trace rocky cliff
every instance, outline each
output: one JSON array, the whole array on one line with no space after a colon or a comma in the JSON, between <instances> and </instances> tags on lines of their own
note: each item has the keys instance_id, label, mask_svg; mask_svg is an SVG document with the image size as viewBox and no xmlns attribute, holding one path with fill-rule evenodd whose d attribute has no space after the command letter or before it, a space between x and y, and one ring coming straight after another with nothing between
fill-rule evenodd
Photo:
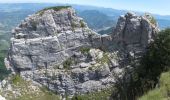
<instances>
[{"instance_id":1,"label":"rocky cliff","mask_svg":"<svg viewBox=\"0 0 170 100\"><path fill-rule=\"evenodd\" d=\"M13 31L13 36L11 39L11 45L8 56L6 60L6 66L10 69L15 73L19 73L22 77L26 79L30 79L42 85L59 94L63 97L68 96L72 96L76 94L83 94L97 91L111 87L116 81L114 75L121 77L125 68L130 66L130 58L136 59L140 57L149 43L154 39L155 34L159 31L156 24L152 24L148 17L149 16L138 16L132 13L128 13L124 16L121 16L118 21L117 26L114 32L110 35L100 35L92 31L83 20L82 18L77 17L75 11L70 7L53 7L55 8L50 8L40 11L35 14L28 17L17 27Z\"/></svg>"},{"instance_id":2,"label":"rocky cliff","mask_svg":"<svg viewBox=\"0 0 170 100\"><path fill-rule=\"evenodd\" d=\"M156 21L154 22L153 23L154 18L150 15L146 14L143 16L138 16L134 13L133 12L129 12L125 15L122 15L118 20L118 22L114 32L112 35L118 40L119 44L128 49L128 51L130 50L134 50L134 47L141 48L145 49L148 45L149 43L153 41L156 34L159 31L158 26Z\"/></svg>"}]
</instances>

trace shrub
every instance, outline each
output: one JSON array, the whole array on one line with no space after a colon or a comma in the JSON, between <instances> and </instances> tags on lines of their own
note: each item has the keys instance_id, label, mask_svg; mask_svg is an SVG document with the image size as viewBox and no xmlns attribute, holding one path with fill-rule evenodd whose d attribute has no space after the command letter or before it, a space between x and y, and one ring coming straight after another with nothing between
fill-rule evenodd
<instances>
[{"instance_id":1,"label":"shrub","mask_svg":"<svg viewBox=\"0 0 170 100\"><path fill-rule=\"evenodd\" d=\"M140 87L142 92L144 93L151 89L155 88L159 80L158 80L160 76L161 73L168 70L170 65L170 29L167 29L160 32L159 33L156 37L154 42L149 45L146 52L141 61L141 66L139 66L136 70L136 72L138 76L139 77L137 82L139 83L138 87Z\"/></svg>"},{"instance_id":2,"label":"shrub","mask_svg":"<svg viewBox=\"0 0 170 100\"><path fill-rule=\"evenodd\" d=\"M170 29L166 29L166 30L161 31L157 36L154 42L149 45L151 46L149 46L147 51L143 58L141 64L143 65L140 68L139 73L140 71L140 76L142 77L146 77L147 74L148 78L152 79L156 81L157 81L157 77L162 73L160 72L167 71L165 70L169 69L170 63Z\"/></svg>"},{"instance_id":3,"label":"shrub","mask_svg":"<svg viewBox=\"0 0 170 100\"><path fill-rule=\"evenodd\" d=\"M169 93L170 91L170 77L169 79L170 75L170 71L164 73L162 73L160 79L159 83L160 81L160 87L154 89L150 91L138 99L141 100L168 100L169 96L170 97Z\"/></svg>"},{"instance_id":4,"label":"shrub","mask_svg":"<svg viewBox=\"0 0 170 100\"><path fill-rule=\"evenodd\" d=\"M89 53L90 49L91 48L85 47L81 47L80 50L81 53L86 54L84 53Z\"/></svg>"},{"instance_id":5,"label":"shrub","mask_svg":"<svg viewBox=\"0 0 170 100\"><path fill-rule=\"evenodd\" d=\"M91 67L87 68L90 70L93 70L93 68Z\"/></svg>"},{"instance_id":6,"label":"shrub","mask_svg":"<svg viewBox=\"0 0 170 100\"><path fill-rule=\"evenodd\" d=\"M110 87L109 89L103 90L96 92L86 94L82 95L76 95L70 100L109 100L110 97L112 92L114 89L114 87Z\"/></svg>"},{"instance_id":7,"label":"shrub","mask_svg":"<svg viewBox=\"0 0 170 100\"><path fill-rule=\"evenodd\" d=\"M72 32L73 31L75 31L75 29L77 26L77 24L73 21L71 21Z\"/></svg>"},{"instance_id":8,"label":"shrub","mask_svg":"<svg viewBox=\"0 0 170 100\"><path fill-rule=\"evenodd\" d=\"M18 75L14 75L12 78L12 82L15 86L16 85L22 81L22 78L17 74Z\"/></svg>"},{"instance_id":9,"label":"shrub","mask_svg":"<svg viewBox=\"0 0 170 100\"><path fill-rule=\"evenodd\" d=\"M109 61L109 57L107 53L104 53L102 58L101 59L97 59L97 62L102 64L109 63L110 59Z\"/></svg>"},{"instance_id":10,"label":"shrub","mask_svg":"<svg viewBox=\"0 0 170 100\"><path fill-rule=\"evenodd\" d=\"M81 20L80 23L81 27L84 28L85 26L84 22Z\"/></svg>"},{"instance_id":11,"label":"shrub","mask_svg":"<svg viewBox=\"0 0 170 100\"><path fill-rule=\"evenodd\" d=\"M154 25L156 25L157 21L155 19L151 14L147 13L146 12L144 16Z\"/></svg>"},{"instance_id":12,"label":"shrub","mask_svg":"<svg viewBox=\"0 0 170 100\"><path fill-rule=\"evenodd\" d=\"M70 58L68 59L67 60L63 62L63 66L65 69L69 69L72 64L73 64L73 60Z\"/></svg>"},{"instance_id":13,"label":"shrub","mask_svg":"<svg viewBox=\"0 0 170 100\"><path fill-rule=\"evenodd\" d=\"M126 100L135 100L140 96L147 92L151 89L155 88L158 83L159 79L161 73L168 70L170 65L170 29L167 29L160 32L159 33L155 38L154 42L151 43L148 47L143 57L139 66L135 66L134 64L134 70L133 72L129 71L125 71L125 75L120 80L119 78L117 79L119 84L117 84L116 89L117 87L117 91L115 94L117 95L113 95L113 99L114 97L115 96L120 95L121 99ZM158 95L158 91L152 91L154 92L150 93L152 96L152 94L159 99L160 95L159 93ZM127 76L129 80L127 83ZM169 89L169 87L166 87L166 89ZM150 100L151 99L147 99L145 100ZM142 99L144 100L146 99Z\"/></svg>"}]
</instances>

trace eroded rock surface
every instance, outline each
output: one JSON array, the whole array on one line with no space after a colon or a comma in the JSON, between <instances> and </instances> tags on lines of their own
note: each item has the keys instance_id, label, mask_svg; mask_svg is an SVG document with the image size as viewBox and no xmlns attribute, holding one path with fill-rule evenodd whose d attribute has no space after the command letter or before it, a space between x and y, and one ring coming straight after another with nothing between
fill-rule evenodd
<instances>
[{"instance_id":1,"label":"eroded rock surface","mask_svg":"<svg viewBox=\"0 0 170 100\"><path fill-rule=\"evenodd\" d=\"M18 73L23 77L27 79L30 79L39 83L58 93L63 96L72 96L76 94L83 94L93 92L111 87L115 82L115 74L120 77L125 67L129 66L131 58L135 59L139 57L147 46L153 39L158 29L156 25L151 24L149 20L145 17L138 16L132 13L128 13L124 16L121 16L118 21L117 26L115 30L111 36L107 35L100 35L96 33L89 29L83 19L76 16L75 12L71 7L60 10L57 11L53 9L44 10L37 13L28 17L17 27L13 31L13 36L11 39L11 45L8 57L5 61L8 66L13 72Z\"/></svg>"},{"instance_id":2,"label":"eroded rock surface","mask_svg":"<svg viewBox=\"0 0 170 100\"><path fill-rule=\"evenodd\" d=\"M112 34L115 40L117 40L119 44L123 46L122 47L126 48L128 52L129 51L134 50L139 48L144 49L148 46L149 43L153 41L156 34L159 31L157 23L151 23L150 19L146 16L137 16L135 13L129 12L125 15L122 15L118 20L118 22L113 34Z\"/></svg>"}]
</instances>

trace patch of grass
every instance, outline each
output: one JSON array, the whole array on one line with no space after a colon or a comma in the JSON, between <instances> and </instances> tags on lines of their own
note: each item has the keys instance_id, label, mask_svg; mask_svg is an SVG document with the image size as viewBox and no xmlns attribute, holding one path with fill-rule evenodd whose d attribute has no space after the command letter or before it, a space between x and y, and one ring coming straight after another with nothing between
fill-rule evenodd
<instances>
[{"instance_id":1,"label":"patch of grass","mask_svg":"<svg viewBox=\"0 0 170 100\"><path fill-rule=\"evenodd\" d=\"M154 17L153 16L150 20L151 23L155 25L156 25L157 22L156 21Z\"/></svg>"},{"instance_id":2,"label":"patch of grass","mask_svg":"<svg viewBox=\"0 0 170 100\"><path fill-rule=\"evenodd\" d=\"M110 89L103 90L98 92L91 93L83 95L78 95L74 96L71 100L109 100L110 97L112 93L113 89L114 88L110 88Z\"/></svg>"},{"instance_id":3,"label":"patch of grass","mask_svg":"<svg viewBox=\"0 0 170 100\"><path fill-rule=\"evenodd\" d=\"M77 24L75 22L71 21L72 32L73 31L75 31L75 29L77 26Z\"/></svg>"},{"instance_id":4,"label":"patch of grass","mask_svg":"<svg viewBox=\"0 0 170 100\"><path fill-rule=\"evenodd\" d=\"M15 85L19 84L22 80L23 81L21 77L17 74L18 75L14 75L12 78L12 83Z\"/></svg>"},{"instance_id":5,"label":"patch of grass","mask_svg":"<svg viewBox=\"0 0 170 100\"><path fill-rule=\"evenodd\" d=\"M16 75L11 78L12 84L11 83L12 88L11 86L12 90L18 91L16 92L12 92L11 90L3 91L2 92L2 96L6 98L8 100L60 100L58 95L54 93L51 91L49 91L49 89L45 87L40 87L36 86L36 87L31 84L34 84L30 81L27 81L23 79L18 75ZM19 94L21 95L18 95Z\"/></svg>"},{"instance_id":6,"label":"patch of grass","mask_svg":"<svg viewBox=\"0 0 170 100\"><path fill-rule=\"evenodd\" d=\"M85 26L84 22L81 20L80 23L81 27L84 28Z\"/></svg>"},{"instance_id":7,"label":"patch of grass","mask_svg":"<svg viewBox=\"0 0 170 100\"><path fill-rule=\"evenodd\" d=\"M90 49L91 48L85 47L81 47L80 50L81 53L86 54L84 53L89 53Z\"/></svg>"},{"instance_id":8,"label":"patch of grass","mask_svg":"<svg viewBox=\"0 0 170 100\"><path fill-rule=\"evenodd\" d=\"M101 59L97 59L97 62L102 64L109 63L109 57L107 53L104 53L102 58Z\"/></svg>"},{"instance_id":9,"label":"patch of grass","mask_svg":"<svg viewBox=\"0 0 170 100\"><path fill-rule=\"evenodd\" d=\"M147 13L146 12L144 16L154 25L156 25L157 21L156 20L151 14Z\"/></svg>"},{"instance_id":10,"label":"patch of grass","mask_svg":"<svg viewBox=\"0 0 170 100\"><path fill-rule=\"evenodd\" d=\"M170 98L170 71L168 72L162 73L160 79L160 87L159 88L155 88L155 89L150 91L138 99L139 100L169 100Z\"/></svg>"},{"instance_id":11,"label":"patch of grass","mask_svg":"<svg viewBox=\"0 0 170 100\"><path fill-rule=\"evenodd\" d=\"M30 93L26 94L23 95L15 99L12 100L60 100L58 95L57 95L52 92L51 92L44 88L41 88L41 92L39 94L35 94L37 95L31 93L30 95Z\"/></svg>"},{"instance_id":12,"label":"patch of grass","mask_svg":"<svg viewBox=\"0 0 170 100\"><path fill-rule=\"evenodd\" d=\"M69 69L72 64L73 64L73 60L70 58L68 59L67 60L63 62L63 65L64 69Z\"/></svg>"},{"instance_id":13,"label":"patch of grass","mask_svg":"<svg viewBox=\"0 0 170 100\"><path fill-rule=\"evenodd\" d=\"M44 11L46 11L52 9L55 11L61 11L59 10L70 8L72 6L56 6L54 7L49 7L44 9L37 12L38 13L41 15L43 15Z\"/></svg>"}]
</instances>

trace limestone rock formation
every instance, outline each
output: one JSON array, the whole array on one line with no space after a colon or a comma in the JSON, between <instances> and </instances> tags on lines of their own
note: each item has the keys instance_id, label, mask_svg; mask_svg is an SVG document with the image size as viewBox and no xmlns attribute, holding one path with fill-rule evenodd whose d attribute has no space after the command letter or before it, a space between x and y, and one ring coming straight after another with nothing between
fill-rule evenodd
<instances>
[{"instance_id":1,"label":"limestone rock formation","mask_svg":"<svg viewBox=\"0 0 170 100\"><path fill-rule=\"evenodd\" d=\"M134 13L133 12L129 12L125 15L122 15L118 20L118 22L113 34L113 36L118 42L121 45L128 50L136 50L132 47L140 48L143 49L147 47L149 43L153 41L156 34L159 31L157 23L152 23L151 20L153 20L147 17L149 16L138 16Z\"/></svg>"},{"instance_id":2,"label":"limestone rock formation","mask_svg":"<svg viewBox=\"0 0 170 100\"><path fill-rule=\"evenodd\" d=\"M31 79L45 86L54 91L55 91L63 96L68 95L72 95L80 93L81 94L94 91L105 88L110 86L110 83L114 83L114 79L111 77L110 64L107 64L106 61L100 61L105 58L103 56L103 51L99 50L91 50L93 48L109 48L111 39L109 35L101 36L89 29L83 19L76 16L75 12L72 8L68 7L69 8L64 8L60 10L50 9L46 9L39 12L35 14L30 16L23 21L21 23L18 27L13 30L13 38L11 38L11 45L8 58L8 62L6 59L6 64L13 72L20 73L21 76L25 78ZM103 79L108 79L108 81L103 83ZM111 56L111 54L105 54L105 56ZM89 52L91 51L91 55Z\"/></svg>"},{"instance_id":3,"label":"limestone rock formation","mask_svg":"<svg viewBox=\"0 0 170 100\"><path fill-rule=\"evenodd\" d=\"M149 20L145 17L137 16L131 13L127 13L125 16L121 16L118 21L116 29L111 36L107 35L100 35L96 33L89 29L83 19L76 16L74 9L70 7L65 7L61 9L61 6L60 9L53 8L49 9L45 9L32 15L28 17L17 27L13 31L13 36L11 39L11 46L9 51L8 58L5 60L7 67L16 73L20 73L21 76L26 79L30 79L48 88L53 91L59 93L63 97L68 96L72 96L76 94L83 94L93 92L111 87L115 82L115 74L117 75L122 73L124 67L130 66L128 59L132 57L134 58L138 57L138 51L143 52L147 45L151 42L155 35L158 30L156 25L151 24Z\"/></svg>"}]
</instances>

